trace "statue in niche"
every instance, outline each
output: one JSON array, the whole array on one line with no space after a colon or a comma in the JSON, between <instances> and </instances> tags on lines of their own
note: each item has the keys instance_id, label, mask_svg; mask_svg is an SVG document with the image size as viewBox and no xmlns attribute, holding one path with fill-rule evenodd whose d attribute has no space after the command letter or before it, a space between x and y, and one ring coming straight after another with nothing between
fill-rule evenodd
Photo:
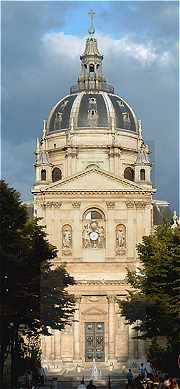
<instances>
[{"instance_id":1,"label":"statue in niche","mask_svg":"<svg viewBox=\"0 0 180 389\"><path fill-rule=\"evenodd\" d=\"M72 252L72 228L71 226L66 224L62 228L62 251L63 255L70 255Z\"/></svg>"},{"instance_id":2,"label":"statue in niche","mask_svg":"<svg viewBox=\"0 0 180 389\"><path fill-rule=\"evenodd\" d=\"M61 128L62 118L62 114L61 112L57 112L55 116L54 125L54 130L60 130Z\"/></svg>"},{"instance_id":3,"label":"statue in niche","mask_svg":"<svg viewBox=\"0 0 180 389\"><path fill-rule=\"evenodd\" d=\"M126 227L122 224L118 224L116 227L116 254L123 254L125 253L126 243Z\"/></svg>"}]
</instances>

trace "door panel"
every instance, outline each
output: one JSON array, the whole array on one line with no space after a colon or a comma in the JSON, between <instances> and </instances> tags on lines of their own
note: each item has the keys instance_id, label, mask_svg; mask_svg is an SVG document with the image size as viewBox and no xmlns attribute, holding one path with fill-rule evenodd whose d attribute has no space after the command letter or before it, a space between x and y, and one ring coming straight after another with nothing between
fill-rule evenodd
<instances>
[{"instance_id":1,"label":"door panel","mask_svg":"<svg viewBox=\"0 0 180 389\"><path fill-rule=\"evenodd\" d=\"M102 362L105 360L104 339L104 323L102 322L87 322L89 323L85 323L85 361L89 362L93 361L93 359L98 362Z\"/></svg>"}]
</instances>

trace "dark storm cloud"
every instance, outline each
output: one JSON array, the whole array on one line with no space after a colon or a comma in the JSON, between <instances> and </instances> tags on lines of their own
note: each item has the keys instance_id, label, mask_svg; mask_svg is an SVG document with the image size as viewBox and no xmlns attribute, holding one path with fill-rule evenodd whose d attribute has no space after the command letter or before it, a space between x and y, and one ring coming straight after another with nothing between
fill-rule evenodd
<instances>
[{"instance_id":1,"label":"dark storm cloud","mask_svg":"<svg viewBox=\"0 0 180 389\"><path fill-rule=\"evenodd\" d=\"M82 28L79 18L86 19L87 9L96 8L96 3L88 2L77 3L71 2L5 2L2 8L2 35L3 102L3 113L2 117L3 129L4 172L11 184L23 193L24 198L28 198L29 189L33 182L33 150L36 137L40 135L42 120L46 118L51 107L62 96L68 94L69 88L76 80L79 70L79 59L82 43L78 35ZM177 13L177 2L125 2L103 3L98 2L97 11L97 26L100 32L99 46L103 46L105 72L119 94L127 99L143 122L145 139L152 145L155 183L159 188L159 198L166 199L177 206L177 180L178 172L177 168L178 126L178 81L177 30L178 26Z\"/></svg>"}]
</instances>

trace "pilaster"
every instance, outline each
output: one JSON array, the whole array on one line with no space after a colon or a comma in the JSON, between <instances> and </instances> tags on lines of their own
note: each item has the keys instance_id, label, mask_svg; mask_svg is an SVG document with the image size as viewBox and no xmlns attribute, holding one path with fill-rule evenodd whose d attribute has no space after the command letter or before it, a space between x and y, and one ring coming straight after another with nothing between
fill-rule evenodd
<instances>
[{"instance_id":1,"label":"pilaster","mask_svg":"<svg viewBox=\"0 0 180 389\"><path fill-rule=\"evenodd\" d=\"M79 361L80 359L80 303L81 299L79 297L77 300L75 313L74 314L74 324L73 328L74 334L74 355L73 359L76 361Z\"/></svg>"},{"instance_id":2,"label":"pilaster","mask_svg":"<svg viewBox=\"0 0 180 389\"><path fill-rule=\"evenodd\" d=\"M113 361L115 358L115 300L114 296L109 296L107 297L108 301L108 318L109 336L109 361Z\"/></svg>"}]
</instances>

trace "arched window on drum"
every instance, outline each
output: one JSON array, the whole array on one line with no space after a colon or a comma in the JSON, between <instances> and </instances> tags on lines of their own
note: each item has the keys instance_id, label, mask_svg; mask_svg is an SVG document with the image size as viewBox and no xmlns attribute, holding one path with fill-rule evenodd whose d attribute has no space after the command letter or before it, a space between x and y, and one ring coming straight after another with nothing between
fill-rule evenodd
<instances>
[{"instance_id":1,"label":"arched window on drum","mask_svg":"<svg viewBox=\"0 0 180 389\"><path fill-rule=\"evenodd\" d=\"M43 169L41 171L41 181L46 181L46 171L47 170Z\"/></svg>"},{"instance_id":2,"label":"arched window on drum","mask_svg":"<svg viewBox=\"0 0 180 389\"><path fill-rule=\"evenodd\" d=\"M55 167L52 172L52 181L54 182L58 181L62 179L62 173L61 169L60 169L56 167Z\"/></svg>"},{"instance_id":3,"label":"arched window on drum","mask_svg":"<svg viewBox=\"0 0 180 389\"><path fill-rule=\"evenodd\" d=\"M83 215L83 223L82 238L82 242L83 248L85 248L100 249L105 248L105 218L104 213L100 210L95 208L91 208L86 211Z\"/></svg>"},{"instance_id":4,"label":"arched window on drum","mask_svg":"<svg viewBox=\"0 0 180 389\"><path fill-rule=\"evenodd\" d=\"M134 171L131 167L127 167L124 171L124 178L131 181L134 181Z\"/></svg>"},{"instance_id":5,"label":"arched window on drum","mask_svg":"<svg viewBox=\"0 0 180 389\"><path fill-rule=\"evenodd\" d=\"M145 181L145 169L141 169L140 172L140 179L141 181Z\"/></svg>"}]
</instances>

